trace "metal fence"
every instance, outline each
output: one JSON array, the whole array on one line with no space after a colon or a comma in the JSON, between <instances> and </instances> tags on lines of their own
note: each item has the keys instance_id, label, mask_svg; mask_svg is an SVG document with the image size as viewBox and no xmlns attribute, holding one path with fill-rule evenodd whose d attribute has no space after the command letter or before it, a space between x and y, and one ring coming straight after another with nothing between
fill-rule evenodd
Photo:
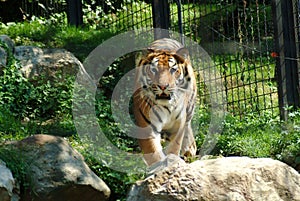
<instances>
[{"instance_id":1,"label":"metal fence","mask_svg":"<svg viewBox=\"0 0 300 201\"><path fill-rule=\"evenodd\" d=\"M125 31L147 27L157 27L179 32L197 42L208 52L217 68L223 82L228 111L235 115L243 115L249 113L261 113L268 112L274 115L280 114L284 119L287 115L285 107L290 105L299 107L299 73L298 69L299 57L299 0L284 1L276 0L189 0L162 0L143 1L137 0L125 1L107 0L103 1L97 0L85 0L82 5L82 9L73 11L66 8L67 13L78 12L83 12L83 23L87 23L94 16L92 23L97 24L96 28L107 28L117 33ZM204 90L200 91L201 99L205 101L210 94ZM71 0L66 1L60 0L61 5L70 5ZM44 0L50 3L54 1ZM29 2L24 0L21 2Z\"/></svg>"},{"instance_id":2,"label":"metal fence","mask_svg":"<svg viewBox=\"0 0 300 201\"><path fill-rule=\"evenodd\" d=\"M245 1L231 0L223 1L219 0L213 1L207 1L187 0L181 2L177 0L169 1L162 1L154 0L151 7L147 7L148 13L152 13L154 27L169 29L173 31L182 33L186 36L197 42L208 52L217 68L223 82L226 99L227 109L231 114L243 116L248 113L259 113L268 112L274 115L279 115L279 107L277 85L275 77L275 65L276 59L271 57L271 53L275 51L274 46L274 34L271 1ZM204 87L201 87L199 92L200 98L205 104L209 104L209 97L213 94ZM129 29L139 28L136 26L126 27ZM200 82L199 86L205 86L206 83Z\"/></svg>"},{"instance_id":3,"label":"metal fence","mask_svg":"<svg viewBox=\"0 0 300 201\"><path fill-rule=\"evenodd\" d=\"M286 109L299 108L300 104L299 95L299 13L299 1L295 0L287 1L273 0L273 8L275 27L274 25L275 31L274 37L277 55L276 65L277 69L277 77L278 89L280 112L282 118L287 120L289 110Z\"/></svg>"},{"instance_id":4,"label":"metal fence","mask_svg":"<svg viewBox=\"0 0 300 201\"><path fill-rule=\"evenodd\" d=\"M183 1L181 6L182 20L182 29L184 34L199 42L202 46L210 55L223 79L224 86L228 111L236 115L241 115L254 112L261 113L267 111L275 115L278 114L278 106L277 84L275 78L275 59L270 56L274 49L274 32L271 11L271 2L263 1L240 1L236 0L218 1L198 1ZM178 1L172 1L171 6L171 29L179 31L178 22ZM202 93L205 97L210 94Z\"/></svg>"}]
</instances>

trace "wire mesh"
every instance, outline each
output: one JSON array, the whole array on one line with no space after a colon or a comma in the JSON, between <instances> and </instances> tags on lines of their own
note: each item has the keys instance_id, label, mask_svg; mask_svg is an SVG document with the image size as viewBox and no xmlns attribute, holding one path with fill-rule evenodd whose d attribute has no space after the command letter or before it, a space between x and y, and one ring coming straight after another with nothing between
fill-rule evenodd
<instances>
[{"instance_id":1,"label":"wire mesh","mask_svg":"<svg viewBox=\"0 0 300 201\"><path fill-rule=\"evenodd\" d=\"M179 0L169 0L170 12L170 30L178 32L182 31L184 35L199 43L210 55L219 72L221 80L224 86L224 91L226 98L226 106L228 111L236 115L241 115L251 112L261 113L266 111L270 112L274 115L278 115L278 104L277 85L275 77L275 59L270 56L274 49L274 35L272 17L271 4L270 0L195 0L182 0L179 6ZM119 1L83 0L84 23L94 23L97 28L106 28L116 33L127 31L153 27L151 2L138 0L130 1ZM66 1L62 0L44 0L42 4L49 9L46 13L60 12L64 7L60 5L66 5ZM23 0L22 7L27 14L34 15L44 6L32 4L36 1ZM204 104L208 99L209 93L204 87L201 87L199 93ZM296 14L298 22L299 1L295 0ZM296 24L297 33L299 33L299 23ZM178 11L180 7L181 11L181 20ZM205 83L201 82L199 86L205 86ZM296 38L299 45L299 37ZM89 22L93 16L93 21Z\"/></svg>"},{"instance_id":2,"label":"wire mesh","mask_svg":"<svg viewBox=\"0 0 300 201\"><path fill-rule=\"evenodd\" d=\"M30 19L31 16L37 16L48 17L52 14L56 13L60 13L66 10L67 6L66 0L48 0L30 1L23 0L20 2L22 2L19 8L17 9L21 10L25 19Z\"/></svg>"},{"instance_id":3,"label":"wire mesh","mask_svg":"<svg viewBox=\"0 0 300 201\"><path fill-rule=\"evenodd\" d=\"M295 38L298 48L298 52L300 48L300 0L293 0L293 16L295 16L295 27L294 27L296 35L295 34ZM300 54L298 54L298 58L296 58L298 61L299 63L300 59L299 56ZM300 77L300 70L298 74L299 76ZM299 86L300 84L300 79L299 80Z\"/></svg>"},{"instance_id":4,"label":"wire mesh","mask_svg":"<svg viewBox=\"0 0 300 201\"><path fill-rule=\"evenodd\" d=\"M130 30L134 30L146 28L153 27L152 18L152 9L151 4L139 0L131 1L96 1L92 1L84 3L84 17L90 18L92 12L97 20L97 24L98 28L106 28L113 32L118 33Z\"/></svg>"},{"instance_id":5,"label":"wire mesh","mask_svg":"<svg viewBox=\"0 0 300 201\"><path fill-rule=\"evenodd\" d=\"M224 1L205 1L187 0L182 2L181 8L182 10L183 31L185 35L200 43L203 48L208 52L217 68L221 77L224 87L228 111L236 115L242 115L251 112L260 113L267 111L275 115L278 115L278 107L277 86L275 78L275 60L270 55L273 50L273 29L271 7L270 1L247 0L243 1L230 0ZM177 7L178 1L171 1L171 29L179 32ZM205 102L210 94L202 88L200 92L203 101ZM200 83L202 87L206 83Z\"/></svg>"}]
</instances>

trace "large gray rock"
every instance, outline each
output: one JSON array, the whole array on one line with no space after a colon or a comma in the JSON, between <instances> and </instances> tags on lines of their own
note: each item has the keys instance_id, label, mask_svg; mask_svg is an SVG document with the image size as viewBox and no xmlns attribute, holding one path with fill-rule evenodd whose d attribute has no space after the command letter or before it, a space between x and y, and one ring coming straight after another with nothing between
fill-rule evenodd
<instances>
[{"instance_id":1,"label":"large gray rock","mask_svg":"<svg viewBox=\"0 0 300 201\"><path fill-rule=\"evenodd\" d=\"M0 200L3 201L15 201L19 200L19 197L14 193L15 183L15 179L14 179L11 171L7 168L5 163L4 162L0 160Z\"/></svg>"},{"instance_id":2,"label":"large gray rock","mask_svg":"<svg viewBox=\"0 0 300 201\"><path fill-rule=\"evenodd\" d=\"M42 49L37 47L31 46L16 46L15 49L15 58L19 60L22 67L21 70L25 77L29 78L38 77L42 75L49 79L57 78L58 75L64 77L68 75L75 75L81 67L80 61L71 53L66 50L62 49Z\"/></svg>"},{"instance_id":3,"label":"large gray rock","mask_svg":"<svg viewBox=\"0 0 300 201\"><path fill-rule=\"evenodd\" d=\"M5 35L0 35L0 42L6 46L4 47L0 47L0 70L7 65L8 53L6 50L10 51L12 54L14 51L15 45L11 38L9 36Z\"/></svg>"},{"instance_id":4,"label":"large gray rock","mask_svg":"<svg viewBox=\"0 0 300 201\"><path fill-rule=\"evenodd\" d=\"M15 44L11 38L9 36L5 35L0 35L0 41L5 44L6 44L7 48L13 53L14 52Z\"/></svg>"},{"instance_id":5,"label":"large gray rock","mask_svg":"<svg viewBox=\"0 0 300 201\"><path fill-rule=\"evenodd\" d=\"M176 163L171 166L158 171L144 180L138 182L131 188L127 201L171 201L193 200L202 201L300 201L300 175L293 169L284 163L270 159L252 159L245 157L231 157L196 161L190 164L186 164Z\"/></svg>"},{"instance_id":6,"label":"large gray rock","mask_svg":"<svg viewBox=\"0 0 300 201\"><path fill-rule=\"evenodd\" d=\"M27 160L32 161L29 168L28 178L30 182L30 186L31 192L28 192L21 196L22 201L92 201L98 201L107 200L110 195L110 190L106 184L101 179L95 175L85 163L83 157L70 146L63 138L47 135L36 135L25 139L13 145L21 150Z\"/></svg>"},{"instance_id":7,"label":"large gray rock","mask_svg":"<svg viewBox=\"0 0 300 201\"><path fill-rule=\"evenodd\" d=\"M7 58L8 56L6 50L4 48L0 47L0 70L7 65Z\"/></svg>"}]
</instances>

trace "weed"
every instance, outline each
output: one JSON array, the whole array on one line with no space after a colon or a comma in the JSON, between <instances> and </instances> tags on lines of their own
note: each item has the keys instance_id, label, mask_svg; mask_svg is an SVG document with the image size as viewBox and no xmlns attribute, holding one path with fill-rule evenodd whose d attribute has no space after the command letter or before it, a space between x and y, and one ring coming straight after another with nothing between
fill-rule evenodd
<instances>
[{"instance_id":1,"label":"weed","mask_svg":"<svg viewBox=\"0 0 300 201\"><path fill-rule=\"evenodd\" d=\"M7 167L12 171L13 176L17 181L20 185L20 191L23 192L29 189L30 189L30 180L28 176L30 162L27 157L25 157L21 150L19 150L9 145L1 145L0 148L0 159L5 162Z\"/></svg>"}]
</instances>

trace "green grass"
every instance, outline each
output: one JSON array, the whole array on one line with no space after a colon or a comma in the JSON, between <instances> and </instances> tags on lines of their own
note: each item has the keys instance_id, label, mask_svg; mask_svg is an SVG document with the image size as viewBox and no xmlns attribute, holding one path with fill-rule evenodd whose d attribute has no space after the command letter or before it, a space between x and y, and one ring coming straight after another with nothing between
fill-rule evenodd
<instances>
[{"instance_id":1,"label":"green grass","mask_svg":"<svg viewBox=\"0 0 300 201\"><path fill-rule=\"evenodd\" d=\"M63 14L59 14L56 18L47 19L33 18L33 20L29 21L15 23L3 24L0 23L0 34L5 34L10 36L14 41L16 45L32 45L37 46L43 48L63 48L68 50L74 54L78 58L82 61L86 58L91 51L104 41L113 36L114 34L107 29L103 29L99 30L86 27L77 28L73 26L68 25Z\"/></svg>"},{"instance_id":2,"label":"green grass","mask_svg":"<svg viewBox=\"0 0 300 201\"><path fill-rule=\"evenodd\" d=\"M289 113L292 116L289 121L283 122L269 114L260 115L260 116L251 114L242 120L238 120L235 118L228 118L225 122L224 130L219 140L215 151L219 154L227 156L239 156L262 157L269 157L283 161L294 167L299 166L300 147L299 140L300 132L298 124L300 119L299 111Z\"/></svg>"},{"instance_id":3,"label":"green grass","mask_svg":"<svg viewBox=\"0 0 300 201\"><path fill-rule=\"evenodd\" d=\"M18 181L20 185L19 187L20 192L23 192L30 189L31 181L27 178L31 177L28 175L30 163L33 162L23 155L22 151L21 151L12 146L0 146L0 159L5 162L6 166L10 169L12 173L14 178Z\"/></svg>"},{"instance_id":4,"label":"green grass","mask_svg":"<svg viewBox=\"0 0 300 201\"><path fill-rule=\"evenodd\" d=\"M274 118L269 114L267 113L263 115L252 115L254 114L246 115L242 120L238 120L238 119L231 116L227 117L224 123L224 128L223 132L220 137L217 145L217 149L220 154L227 156L235 155L236 156L264 157L275 157L272 153L276 143L281 137L281 123L278 119Z\"/></svg>"},{"instance_id":5,"label":"green grass","mask_svg":"<svg viewBox=\"0 0 300 201\"><path fill-rule=\"evenodd\" d=\"M223 79L224 87L227 91L227 95L228 111L234 114L245 114L249 112L257 112L279 107L278 106L277 83L275 81L275 60L266 55L259 55L248 58L246 58L239 54L235 55L222 55L214 56L213 59ZM278 115L280 110L274 109L274 116Z\"/></svg>"},{"instance_id":6,"label":"green grass","mask_svg":"<svg viewBox=\"0 0 300 201\"><path fill-rule=\"evenodd\" d=\"M146 28L151 28L152 26L152 8L150 4L147 4L141 1L142 2L137 2L125 4L123 7L123 9L116 13L117 14L113 17L114 21L110 26L115 27L116 32L117 31L124 31L137 29ZM132 17L127 17L127 16L131 16Z\"/></svg>"}]
</instances>

